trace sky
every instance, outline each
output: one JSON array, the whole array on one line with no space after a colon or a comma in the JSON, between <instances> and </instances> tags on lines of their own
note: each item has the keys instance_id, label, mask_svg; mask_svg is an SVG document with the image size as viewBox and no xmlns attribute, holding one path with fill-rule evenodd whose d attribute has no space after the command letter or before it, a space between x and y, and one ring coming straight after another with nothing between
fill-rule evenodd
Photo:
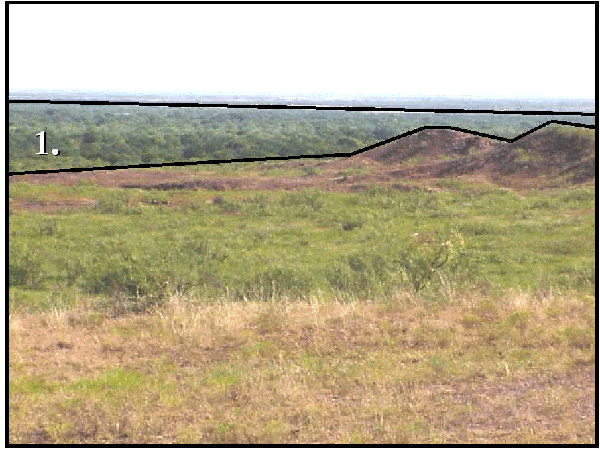
<instances>
[{"instance_id":1,"label":"sky","mask_svg":"<svg viewBox=\"0 0 600 449\"><path fill-rule=\"evenodd\" d=\"M8 14L9 90L60 90L130 92L184 92L303 95L325 93L362 97L371 95L424 96L595 98L595 21L593 4L246 4L10 4Z\"/></svg>"}]
</instances>

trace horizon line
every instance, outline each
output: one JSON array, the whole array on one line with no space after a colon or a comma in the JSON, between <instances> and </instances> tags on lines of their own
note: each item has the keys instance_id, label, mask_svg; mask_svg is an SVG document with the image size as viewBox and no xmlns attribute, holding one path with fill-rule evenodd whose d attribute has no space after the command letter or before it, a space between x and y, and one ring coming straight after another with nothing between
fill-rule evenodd
<instances>
[{"instance_id":1,"label":"horizon line","mask_svg":"<svg viewBox=\"0 0 600 449\"><path fill-rule=\"evenodd\" d=\"M296 97L333 96L348 98L359 98L363 99L371 97L388 97L398 99L440 98L451 99L460 99L483 100L495 99L510 100L516 99L549 100L578 100L595 101L595 96L550 96L539 94L514 94L508 95L486 94L479 95L463 94L403 94L379 92L350 93L346 92L277 92L255 91L213 91L191 90L141 90L119 89L110 90L104 89L74 89L52 88L18 88L9 90L8 95L19 92L32 93L56 92L73 93L82 93L127 94L163 94L228 96L226 95L259 96L292 96Z\"/></svg>"},{"instance_id":2,"label":"horizon line","mask_svg":"<svg viewBox=\"0 0 600 449\"><path fill-rule=\"evenodd\" d=\"M24 99L9 99L8 104L45 104L68 105L113 106L167 107L182 108L182 107L205 108L250 109L322 110L356 112L397 112L420 113L436 113L449 114L454 113L463 114L467 113L482 114L511 115L548 115L592 117L596 117L596 112L564 111L522 110L469 109L453 108L414 108L367 106L342 106L283 104L240 104L218 103L204 103L179 101L175 102L143 101L79 100Z\"/></svg>"}]
</instances>

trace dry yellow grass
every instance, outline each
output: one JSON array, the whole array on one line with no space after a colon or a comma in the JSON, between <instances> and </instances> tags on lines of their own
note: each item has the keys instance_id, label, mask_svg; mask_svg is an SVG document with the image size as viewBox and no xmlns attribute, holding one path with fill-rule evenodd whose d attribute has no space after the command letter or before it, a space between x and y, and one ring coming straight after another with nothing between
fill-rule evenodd
<instances>
[{"instance_id":1,"label":"dry yellow grass","mask_svg":"<svg viewBox=\"0 0 600 449\"><path fill-rule=\"evenodd\" d=\"M393 301L343 302L329 298L275 302L205 303L175 296L166 307L149 314L110 319L81 307L75 310L35 315L11 315L9 322L9 442L14 443L223 443L511 443L595 443L595 298L567 294L535 296L514 292L500 299L466 294L442 305L428 305L408 295L399 295Z\"/></svg>"}]
</instances>

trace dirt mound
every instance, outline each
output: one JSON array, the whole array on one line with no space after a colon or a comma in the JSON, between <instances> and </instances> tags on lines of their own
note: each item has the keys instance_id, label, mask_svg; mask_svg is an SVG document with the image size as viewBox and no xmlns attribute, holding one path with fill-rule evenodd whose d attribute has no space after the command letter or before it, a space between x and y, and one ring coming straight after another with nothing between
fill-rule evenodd
<instances>
[{"instance_id":1,"label":"dirt mound","mask_svg":"<svg viewBox=\"0 0 600 449\"><path fill-rule=\"evenodd\" d=\"M568 175L569 182L578 183L595 178L596 170L595 145L595 130L563 126L559 125L543 129L509 144L505 144L507 154L499 160L503 165L504 173L517 173L521 172L531 177L542 176L557 177Z\"/></svg>"},{"instance_id":2,"label":"dirt mound","mask_svg":"<svg viewBox=\"0 0 600 449\"><path fill-rule=\"evenodd\" d=\"M442 129L432 129L421 131L356 156L356 159L368 159L387 164L401 164L416 156L424 160L432 161L445 157L458 157L487 151L498 145L498 141L459 131Z\"/></svg>"},{"instance_id":3,"label":"dirt mound","mask_svg":"<svg viewBox=\"0 0 600 449\"><path fill-rule=\"evenodd\" d=\"M377 164L380 170L395 178L434 178L478 174L484 174L497 182L510 179L511 185L523 179L529 185L533 179L544 179L544 184L576 184L595 179L596 173L595 140L595 130L558 125L542 129L512 143L508 143L473 135L465 132L435 129L422 131L360 154L337 164L339 168Z\"/></svg>"}]
</instances>

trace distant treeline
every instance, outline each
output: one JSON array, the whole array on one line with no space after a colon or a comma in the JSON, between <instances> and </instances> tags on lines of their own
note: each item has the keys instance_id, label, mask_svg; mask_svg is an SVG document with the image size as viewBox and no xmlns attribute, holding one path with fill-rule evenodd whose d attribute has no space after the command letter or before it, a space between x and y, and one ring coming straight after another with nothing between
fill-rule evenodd
<instances>
[{"instance_id":1,"label":"distant treeline","mask_svg":"<svg viewBox=\"0 0 600 449\"><path fill-rule=\"evenodd\" d=\"M9 109L9 172L30 170L118 165L154 164L184 161L222 160L343 153L349 153L422 126L445 125L506 137L513 137L549 120L555 119L592 124L594 118L544 116L475 114L387 113L310 110L285 110L164 107L22 104L10 104ZM46 156L38 155L40 138L36 134L46 130ZM55 148L61 151L59 156L53 156L50 151Z\"/></svg>"}]
</instances>

